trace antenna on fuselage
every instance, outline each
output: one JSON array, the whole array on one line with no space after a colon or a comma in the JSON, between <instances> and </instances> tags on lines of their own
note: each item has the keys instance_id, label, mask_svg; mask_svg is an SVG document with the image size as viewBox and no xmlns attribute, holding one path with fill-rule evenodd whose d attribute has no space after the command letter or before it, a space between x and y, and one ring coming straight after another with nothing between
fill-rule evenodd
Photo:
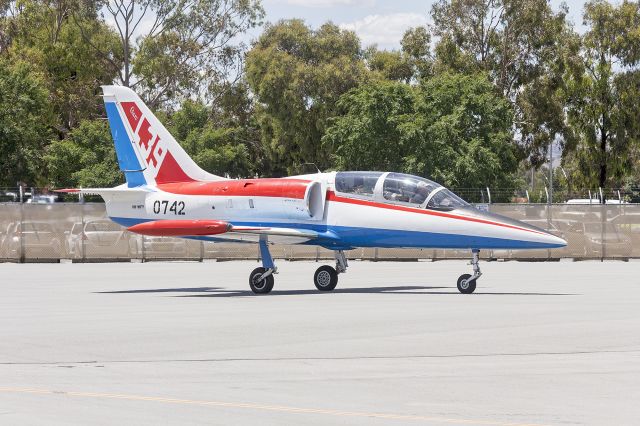
<instances>
[{"instance_id":1,"label":"antenna on fuselage","mask_svg":"<svg viewBox=\"0 0 640 426\"><path fill-rule=\"evenodd\" d=\"M309 169L309 167L312 167L313 169L313 173L317 173L320 174L321 172L320 170L315 163L303 163L301 166L301 172L304 174L306 174Z\"/></svg>"}]
</instances>

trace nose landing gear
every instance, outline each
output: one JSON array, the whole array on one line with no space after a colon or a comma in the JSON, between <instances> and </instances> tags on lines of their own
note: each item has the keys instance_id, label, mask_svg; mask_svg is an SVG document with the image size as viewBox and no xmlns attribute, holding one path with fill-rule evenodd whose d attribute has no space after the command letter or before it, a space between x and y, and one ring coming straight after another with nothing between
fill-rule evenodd
<instances>
[{"instance_id":1,"label":"nose landing gear","mask_svg":"<svg viewBox=\"0 0 640 426\"><path fill-rule=\"evenodd\" d=\"M335 251L336 267L334 268L328 265L323 265L317 269L314 275L314 283L317 289L321 291L333 291L338 283L338 274L346 272L348 265L346 256L342 250Z\"/></svg>"},{"instance_id":2,"label":"nose landing gear","mask_svg":"<svg viewBox=\"0 0 640 426\"><path fill-rule=\"evenodd\" d=\"M479 263L479 249L472 249L472 257L471 264L473 267L473 275L468 274L464 274L459 277L457 283L457 287L460 293L467 294L473 293L476 287L476 280L483 274L480 270Z\"/></svg>"}]
</instances>

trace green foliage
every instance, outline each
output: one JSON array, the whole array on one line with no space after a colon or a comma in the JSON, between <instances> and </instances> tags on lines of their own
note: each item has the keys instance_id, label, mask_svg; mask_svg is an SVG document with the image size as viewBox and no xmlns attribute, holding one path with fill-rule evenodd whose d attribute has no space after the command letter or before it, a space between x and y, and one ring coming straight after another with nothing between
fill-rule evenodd
<instances>
[{"instance_id":1,"label":"green foliage","mask_svg":"<svg viewBox=\"0 0 640 426\"><path fill-rule=\"evenodd\" d=\"M48 172L49 184L54 187L112 187L124 182L124 175L120 172L116 157L115 150L108 124L105 120L83 120L79 125L69 133L65 139L52 141L48 147L44 158Z\"/></svg>"},{"instance_id":2,"label":"green foliage","mask_svg":"<svg viewBox=\"0 0 640 426\"><path fill-rule=\"evenodd\" d=\"M260 105L256 112L265 149L275 173L282 174L295 171L301 163L313 162L322 169L330 166L329 153L321 148L320 140L325 131L329 117L336 115L337 110L336 103L341 95L362 82L367 77L359 41L354 33L342 30L330 23L323 25L315 32L299 20L291 20L268 26L255 45L247 55L246 64L246 78Z\"/></svg>"},{"instance_id":3,"label":"green foliage","mask_svg":"<svg viewBox=\"0 0 640 426\"><path fill-rule=\"evenodd\" d=\"M238 35L259 24L265 14L259 0L207 0L194 3L183 0L134 0L98 2L21 0L0 2L0 185L15 185L18 179L32 185L77 186L111 186L124 180L116 165L111 137L105 121L99 86L116 82L133 87L161 117L196 162L212 173L234 177L283 175L300 172L302 163L312 162L321 168L396 170L428 176L453 187L510 186L518 184L512 177L519 163L521 174L545 164L549 143L560 142L569 187L640 185L640 5L636 2L610 3L604 0L590 0L585 7L585 32L578 35L566 21L566 5L554 12L548 0L437 0L432 9L433 26L408 29L402 38L400 50L362 49L357 36L329 22L315 29L296 19L268 25L246 56ZM136 23L154 16L151 28L136 27Z\"/></svg>"},{"instance_id":4,"label":"green foliage","mask_svg":"<svg viewBox=\"0 0 640 426\"><path fill-rule=\"evenodd\" d=\"M336 164L341 168L358 169L398 170L432 178L445 185L456 187L507 186L518 165L517 150L512 142L511 107L507 100L496 94L493 85L482 75L443 74L426 81L419 88L396 83L372 83L353 90L342 97L339 104L344 109L344 115L335 119L323 140L326 149L336 149Z\"/></svg>"},{"instance_id":5,"label":"green foliage","mask_svg":"<svg viewBox=\"0 0 640 426\"><path fill-rule=\"evenodd\" d=\"M415 89L405 84L385 81L362 85L342 96L338 103L342 114L333 120L322 141L324 150L334 153L335 165L339 170L403 170L405 165L404 158L413 141L405 140L401 125L414 118L415 112Z\"/></svg>"},{"instance_id":6,"label":"green foliage","mask_svg":"<svg viewBox=\"0 0 640 426\"><path fill-rule=\"evenodd\" d=\"M17 182L21 181L30 183L41 182L42 153L51 133L48 125L51 121L51 108L44 80L38 69L32 65L21 61L9 61L0 57L0 171L0 186L16 186Z\"/></svg>"},{"instance_id":7,"label":"green foliage","mask_svg":"<svg viewBox=\"0 0 640 426\"><path fill-rule=\"evenodd\" d=\"M244 177L251 176L253 165L249 149L245 143L246 129L241 126L216 128L210 120L211 109L201 103L186 101L181 108L169 118L169 130L198 165L209 172L219 175L227 174L231 177Z\"/></svg>"},{"instance_id":8,"label":"green foliage","mask_svg":"<svg viewBox=\"0 0 640 426\"><path fill-rule=\"evenodd\" d=\"M111 64L119 73L120 81L124 86L134 87L152 108L173 109L183 100L195 97L206 100L211 85L215 85L237 76L245 47L238 36L260 24L265 13L259 0L200 0L196 2L185 0L125 0L105 2L105 11L115 23L121 36L118 54L123 58L122 64ZM138 24L145 19L153 23L150 27L144 29Z\"/></svg>"},{"instance_id":9,"label":"green foliage","mask_svg":"<svg viewBox=\"0 0 640 426\"><path fill-rule=\"evenodd\" d=\"M564 161L571 173L574 181L586 187L620 187L624 182L624 178L635 164L633 156L640 141L640 133L638 123L640 108L637 101L640 97L639 57L634 46L640 30L640 5L626 2L619 6L614 6L601 0L587 2L584 18L590 29L582 37L583 52L580 62L571 67L565 77L567 84L567 105L569 122L576 134L567 149ZM613 67L621 63L627 65L623 70L616 72ZM627 27L631 22L635 27Z\"/></svg>"},{"instance_id":10,"label":"green foliage","mask_svg":"<svg viewBox=\"0 0 640 426\"><path fill-rule=\"evenodd\" d=\"M408 171L419 172L429 175L447 186L456 187L509 187L512 175L516 170L518 163L517 147L513 144L512 121L513 111L508 101L497 93L489 80L483 75L469 75L443 74L425 82L421 88L416 119L407 124L405 131L409 133L421 134L421 147L407 157Z\"/></svg>"},{"instance_id":11,"label":"green foliage","mask_svg":"<svg viewBox=\"0 0 640 426\"><path fill-rule=\"evenodd\" d=\"M401 81L407 83L411 81L414 76L414 70L411 62L409 58L401 52L397 51L382 51L378 50L374 47L367 49L366 56L368 66L371 70L380 74L382 79L394 81Z\"/></svg>"},{"instance_id":12,"label":"green foliage","mask_svg":"<svg viewBox=\"0 0 640 426\"><path fill-rule=\"evenodd\" d=\"M413 68L414 77L421 78L432 76L433 71L433 56L431 52L431 35L426 27L415 27L406 31L401 41L402 51L407 57Z\"/></svg>"},{"instance_id":13,"label":"green foliage","mask_svg":"<svg viewBox=\"0 0 640 426\"><path fill-rule=\"evenodd\" d=\"M117 36L110 27L89 17L74 20L70 19L70 8L75 7L73 3L51 4L28 0L22 3L22 12L13 19L14 32L8 56L13 59L22 59L37 66L45 77L51 103L56 115L54 126L62 137L82 120L94 118L102 114L102 102L99 96L99 85L110 84L116 76L115 72L108 67L107 61L93 50L87 48L85 38L107 55L113 57L117 46Z\"/></svg>"},{"instance_id":14,"label":"green foliage","mask_svg":"<svg viewBox=\"0 0 640 426\"><path fill-rule=\"evenodd\" d=\"M514 106L514 116L521 145L527 149L534 164L539 165L550 142L567 132L564 119L562 99L554 94L563 88L563 55L567 52L566 43L571 41L573 32L565 22L566 9L562 7L558 13L554 12L548 0L439 0L432 8L435 33L440 39L436 47L436 73L449 70L470 74L480 71L488 73L491 80ZM540 92L546 92L544 100L539 102Z\"/></svg>"}]
</instances>

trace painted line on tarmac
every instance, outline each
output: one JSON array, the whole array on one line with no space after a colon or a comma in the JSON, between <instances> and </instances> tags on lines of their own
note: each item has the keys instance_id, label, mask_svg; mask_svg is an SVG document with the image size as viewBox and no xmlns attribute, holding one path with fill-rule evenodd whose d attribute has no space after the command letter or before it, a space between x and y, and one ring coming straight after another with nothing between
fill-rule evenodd
<instances>
[{"instance_id":1,"label":"painted line on tarmac","mask_svg":"<svg viewBox=\"0 0 640 426\"><path fill-rule=\"evenodd\" d=\"M263 404L182 399L121 394L69 391L29 388L0 387L0 393L31 394L65 396L92 398L129 400L134 401L147 401L171 404L221 407L234 408L303 414L316 414L332 416L372 418L395 420L431 422L458 424L468 424L494 426L545 426L540 424L506 422L487 420L459 419L440 417L383 413L377 413L306 408Z\"/></svg>"},{"instance_id":2,"label":"painted line on tarmac","mask_svg":"<svg viewBox=\"0 0 640 426\"><path fill-rule=\"evenodd\" d=\"M317 361L342 361L365 360L392 360L415 359L462 358L516 357L544 356L616 354L640 353L640 349L623 349L621 350L598 350L543 352L501 353L455 354L398 355L373 355L361 356L293 357L257 357L235 358L200 358L164 359L96 360L52 361L0 361L0 366L40 365L44 366L49 365L116 364L139 363L209 363L242 362Z\"/></svg>"}]
</instances>

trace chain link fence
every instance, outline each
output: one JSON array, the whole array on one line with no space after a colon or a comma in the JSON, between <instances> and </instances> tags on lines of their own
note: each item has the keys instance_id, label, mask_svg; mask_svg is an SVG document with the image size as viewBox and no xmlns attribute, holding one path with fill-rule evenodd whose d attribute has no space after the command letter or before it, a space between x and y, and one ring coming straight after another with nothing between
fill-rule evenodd
<instances>
[{"instance_id":1,"label":"chain link fence","mask_svg":"<svg viewBox=\"0 0 640 426\"><path fill-rule=\"evenodd\" d=\"M0 261L23 262L55 262L64 259L80 262L174 260L206 260L259 259L258 244L216 243L165 237L150 237L133 234L108 219L103 203L52 203L48 204L0 203ZM480 253L484 259L544 260L566 258L579 259L619 259L640 258L640 204L605 205L533 204L492 204L482 206L484 209L538 226L566 240L568 244L566 248L547 250L484 250ZM413 249L382 249L365 248L348 251L349 259L374 260L429 260L469 258L469 250ZM296 245L274 245L271 252L275 258L295 260L333 259L332 251L312 246Z\"/></svg>"}]
</instances>

